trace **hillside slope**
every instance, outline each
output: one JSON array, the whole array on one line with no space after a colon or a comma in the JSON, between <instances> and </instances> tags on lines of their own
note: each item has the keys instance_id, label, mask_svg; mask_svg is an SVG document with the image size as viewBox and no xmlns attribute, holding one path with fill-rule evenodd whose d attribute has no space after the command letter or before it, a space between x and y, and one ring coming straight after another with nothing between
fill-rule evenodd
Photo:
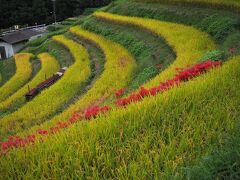
<instances>
[{"instance_id":1,"label":"hillside slope","mask_svg":"<svg viewBox=\"0 0 240 180\"><path fill-rule=\"evenodd\" d=\"M1 95L5 101L0 102L0 108L7 110L4 115L0 110L0 174L3 179L43 179L191 179L240 179L239 147L240 87L240 18L238 14L239 1L175 0L171 1L157 0L143 0L139 2L120 0L100 9L89 10L85 13L94 12L88 16L80 16L51 27L52 32L41 38L28 42L22 53L30 53L41 58L32 60L27 59L28 67L32 71L21 78L25 81L15 81L20 77L19 68L26 64L5 60L0 63L0 73L2 77ZM24 90L30 83L32 87L41 80L41 76L46 72L53 72L64 66L68 68L62 79L42 92L30 102L24 99ZM12 106L10 102L19 100L21 105ZM44 59L52 60L51 63L41 65Z\"/></svg>"}]
</instances>

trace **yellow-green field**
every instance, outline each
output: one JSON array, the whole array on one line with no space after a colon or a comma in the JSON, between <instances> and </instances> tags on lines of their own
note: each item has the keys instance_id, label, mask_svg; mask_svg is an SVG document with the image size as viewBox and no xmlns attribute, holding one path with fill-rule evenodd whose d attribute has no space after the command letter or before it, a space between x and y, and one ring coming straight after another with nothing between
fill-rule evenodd
<instances>
[{"instance_id":1,"label":"yellow-green field","mask_svg":"<svg viewBox=\"0 0 240 180\"><path fill-rule=\"evenodd\" d=\"M67 28L52 33L64 32L42 43L41 39L48 39L50 35L28 43L32 47L27 47L15 56L16 71L13 66L8 68L10 60L0 61L0 80L3 84L0 88L0 179L240 179L240 140L239 136L240 98L240 18L238 12L240 5L239 0L174 0L170 1L158 0L129 0L116 0L108 6L95 11L87 17L76 17L76 23L65 32ZM26 101L24 96L29 86L33 88L60 69L64 64L69 66L61 79L51 86L42 91L32 101ZM130 100L132 101L121 106L117 102ZM138 86L133 88L132 84L137 82Z\"/></svg>"}]
</instances>

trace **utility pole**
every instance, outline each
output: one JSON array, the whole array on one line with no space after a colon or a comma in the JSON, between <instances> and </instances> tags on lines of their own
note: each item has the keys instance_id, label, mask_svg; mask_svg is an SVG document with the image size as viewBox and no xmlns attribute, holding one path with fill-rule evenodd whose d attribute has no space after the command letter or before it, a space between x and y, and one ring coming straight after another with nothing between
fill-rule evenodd
<instances>
[{"instance_id":1,"label":"utility pole","mask_svg":"<svg viewBox=\"0 0 240 180\"><path fill-rule=\"evenodd\" d=\"M54 23L55 25L57 21L56 16L56 3L55 5L56 0L52 0L53 4L53 13L54 19Z\"/></svg>"}]
</instances>

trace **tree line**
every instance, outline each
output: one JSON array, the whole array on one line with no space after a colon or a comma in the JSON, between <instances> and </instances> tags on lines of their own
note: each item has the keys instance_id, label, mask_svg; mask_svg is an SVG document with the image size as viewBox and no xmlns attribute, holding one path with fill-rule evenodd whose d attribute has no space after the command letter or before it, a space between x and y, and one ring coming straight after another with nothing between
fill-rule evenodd
<instances>
[{"instance_id":1,"label":"tree line","mask_svg":"<svg viewBox=\"0 0 240 180\"><path fill-rule=\"evenodd\" d=\"M14 25L26 25L26 24L30 25L41 24L45 23L48 24L54 22L53 13L53 4L52 0L0 0L0 29L6 28L10 27ZM76 16L81 14L85 8L96 7L102 6L107 4L112 0L55 0L56 7L57 21L60 21L69 17Z\"/></svg>"}]
</instances>

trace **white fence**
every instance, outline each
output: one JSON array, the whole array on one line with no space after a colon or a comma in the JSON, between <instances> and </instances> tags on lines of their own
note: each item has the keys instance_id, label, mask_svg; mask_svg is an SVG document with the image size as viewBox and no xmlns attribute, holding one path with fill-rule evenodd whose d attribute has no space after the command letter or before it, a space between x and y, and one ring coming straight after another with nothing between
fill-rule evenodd
<instances>
[{"instance_id":1,"label":"white fence","mask_svg":"<svg viewBox=\"0 0 240 180\"><path fill-rule=\"evenodd\" d=\"M46 31L47 26L45 25L47 24L43 24L41 25L30 26L23 28L21 28L16 30L12 30L6 31L1 34L0 35L1 36L2 36L13 33L14 32L20 31L21 30L32 29L42 32Z\"/></svg>"}]
</instances>

